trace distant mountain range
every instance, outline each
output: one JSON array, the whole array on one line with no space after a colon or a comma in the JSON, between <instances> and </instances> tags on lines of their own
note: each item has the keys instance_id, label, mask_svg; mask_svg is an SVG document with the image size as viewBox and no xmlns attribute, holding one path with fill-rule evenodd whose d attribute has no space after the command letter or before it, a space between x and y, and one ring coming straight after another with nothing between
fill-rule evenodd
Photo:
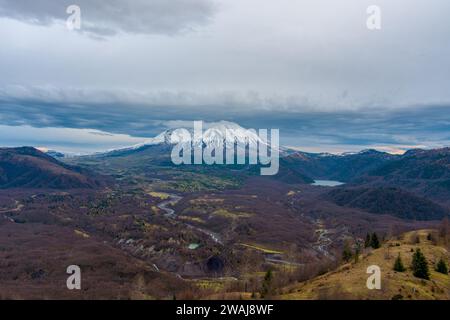
<instances>
[{"instance_id":1,"label":"distant mountain range","mask_svg":"<svg viewBox=\"0 0 450 320\"><path fill-rule=\"evenodd\" d=\"M361 183L378 186L387 184L394 186L402 187L422 194L435 199L439 199L448 202L450 201L450 148L441 148L443 149L425 150L410 150L401 156L395 157L389 161L369 171L355 180L355 183Z\"/></svg>"},{"instance_id":2,"label":"distant mountain range","mask_svg":"<svg viewBox=\"0 0 450 320\"><path fill-rule=\"evenodd\" d=\"M365 150L358 153L337 155L308 153L280 148L280 169L277 175L269 178L290 184L309 184L316 180L334 180L347 183L337 189L328 198L343 206L358 207L374 213L395 211L395 215L402 217L420 218L429 210L433 211L429 216L443 216L442 206L434 206L436 201L446 207L450 205L450 148L430 150L411 150L402 155L395 155L374 150ZM49 188L94 188L104 184L104 179L77 166L68 165L60 153L54 151L47 155L33 148L0 149L0 188L18 187ZM255 165L175 166L170 159L172 146L170 138L174 131L169 129L158 136L139 145L77 158L69 163L82 165L87 161L99 159L108 165L112 163L120 164L121 168L132 168L138 172L150 172L158 169L158 167L200 171L207 174L228 174L244 176L258 175L260 167ZM210 143L215 144L226 142L225 130L234 130L236 142L244 143L250 139L260 143L259 137L248 133L245 129L233 123L221 122L207 128L203 141L193 141L198 144ZM417 208L411 208L407 203L414 203ZM377 204L379 208L374 208L372 204Z\"/></svg>"},{"instance_id":3,"label":"distant mountain range","mask_svg":"<svg viewBox=\"0 0 450 320\"><path fill-rule=\"evenodd\" d=\"M295 152L291 153L284 158L286 162L293 166L299 167L303 173L308 175L316 179L335 180L337 181L348 182L370 171L375 169L384 164L397 158L397 156L374 150L365 150L357 153L339 155L325 154L317 154L301 152Z\"/></svg>"},{"instance_id":4,"label":"distant mountain range","mask_svg":"<svg viewBox=\"0 0 450 320\"><path fill-rule=\"evenodd\" d=\"M391 160L396 159L394 155L374 150L366 150L359 153L339 155L306 153L292 150L279 146L280 156L280 171L277 176L278 180L289 183L311 183L316 179L337 180L347 182ZM171 129L163 132L159 135L144 142L133 146L95 154L91 156L95 158L102 157L126 158L131 163L136 165L140 162L145 163L151 162L154 164L171 166L170 152L172 147L171 138L176 129ZM205 127L202 139L195 138L192 146L207 145L211 146L228 145L236 145L238 149L247 142L258 143L264 143L258 135L232 122L222 121ZM260 166L216 166L216 170L226 170L230 168L234 170L247 168L249 172L255 172ZM227 130L236 137L233 141L227 140ZM189 128L185 130L193 136L193 130Z\"/></svg>"},{"instance_id":5,"label":"distant mountain range","mask_svg":"<svg viewBox=\"0 0 450 320\"><path fill-rule=\"evenodd\" d=\"M443 207L430 203L430 200L440 203L446 206L450 206L450 148L430 150L411 150L402 155L393 155L373 150L366 150L356 154L344 155L332 155L324 156L316 154L296 153L289 156L287 161L292 166L298 167L302 173L307 173L315 179L337 180L347 183L332 195L336 202L341 205L363 208L371 212L379 213L395 211L398 217L419 217L424 215L440 217L445 215ZM354 187L361 187L355 190Z\"/></svg>"}]
</instances>

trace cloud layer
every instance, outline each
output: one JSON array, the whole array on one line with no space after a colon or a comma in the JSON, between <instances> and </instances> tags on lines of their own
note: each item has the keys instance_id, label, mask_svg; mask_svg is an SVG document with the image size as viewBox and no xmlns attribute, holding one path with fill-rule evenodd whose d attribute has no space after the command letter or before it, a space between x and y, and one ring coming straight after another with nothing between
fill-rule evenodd
<instances>
[{"instance_id":1,"label":"cloud layer","mask_svg":"<svg viewBox=\"0 0 450 320\"><path fill-rule=\"evenodd\" d=\"M217 9L213 0L135 0L131 1L115 0L75 0L37 0L33 1L21 0L0 0L0 16L40 25L50 25L56 22L65 22L68 17L66 11L67 7L74 4L80 7L83 27L82 31L101 36L109 36L121 33L148 34L174 34L206 24Z\"/></svg>"},{"instance_id":2,"label":"cloud layer","mask_svg":"<svg viewBox=\"0 0 450 320\"><path fill-rule=\"evenodd\" d=\"M348 0L341 2L326 0L193 0L75 1L82 8L82 32L71 32L65 27L66 7L74 1L15 1L0 0L0 36L2 43L0 50L0 124L45 127L86 128L140 136L152 136L174 121L202 120L207 121L230 120L248 127L279 128L289 145L331 148L335 146L349 148L374 145L442 145L448 143L450 94L450 44L448 40L450 4L449 0L412 1L406 0L377 0L382 12L382 30L374 31L366 29L367 7L374 2L370 0Z\"/></svg>"},{"instance_id":3,"label":"cloud layer","mask_svg":"<svg viewBox=\"0 0 450 320\"><path fill-rule=\"evenodd\" d=\"M249 128L280 128L283 145L301 148L308 151L346 152L369 148L375 148L394 152L416 147L439 147L450 145L450 105L423 105L385 108L381 107L339 110L314 110L314 108L300 108L292 102L276 110L271 100L265 104L263 99L252 99L251 95L242 99L233 95L224 97L220 105L218 98L165 93L155 95L119 92L85 92L69 91L60 92L42 88L29 91L24 88L15 88L14 95L11 90L6 94L0 90L0 122L12 126L30 126L40 128L52 127L81 129L86 128L117 134L122 134L138 137L153 137L168 128L184 127L188 123L195 120L211 121L224 120L233 121ZM0 137L0 145L9 145L10 135ZM108 148L97 143L97 137L89 136L102 151ZM254 107L258 103L265 105L256 111ZM33 133L31 142L37 137Z\"/></svg>"}]
</instances>

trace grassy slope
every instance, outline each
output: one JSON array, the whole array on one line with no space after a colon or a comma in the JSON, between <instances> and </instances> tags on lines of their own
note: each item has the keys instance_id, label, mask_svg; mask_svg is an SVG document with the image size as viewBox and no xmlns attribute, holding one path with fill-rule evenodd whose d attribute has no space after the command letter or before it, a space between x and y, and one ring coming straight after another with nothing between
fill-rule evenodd
<instances>
[{"instance_id":1,"label":"grassy slope","mask_svg":"<svg viewBox=\"0 0 450 320\"><path fill-rule=\"evenodd\" d=\"M434 245L427 239L428 230L421 230L416 232L410 232L404 235L402 239L389 241L381 248L373 251L360 257L359 262L346 264L337 270L323 275L312 280L285 288L279 298L284 299L390 299L396 295L402 295L404 299L450 299L450 275L444 275L434 271L434 264L441 256L449 260L449 253L445 248ZM411 249L419 247L426 256L431 274L431 280L427 281L414 277L409 267L412 259ZM366 286L367 279L370 275L365 273L369 265L377 265L381 268L382 276L381 290L369 290ZM399 252L407 271L403 273L394 272L392 267ZM413 239L417 233L420 238L420 243L415 245Z\"/></svg>"}]
</instances>

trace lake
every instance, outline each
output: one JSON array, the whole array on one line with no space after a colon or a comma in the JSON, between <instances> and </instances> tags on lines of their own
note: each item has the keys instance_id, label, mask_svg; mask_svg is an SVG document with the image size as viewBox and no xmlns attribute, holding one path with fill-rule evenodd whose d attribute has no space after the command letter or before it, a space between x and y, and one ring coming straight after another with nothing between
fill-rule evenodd
<instances>
[{"instance_id":1,"label":"lake","mask_svg":"<svg viewBox=\"0 0 450 320\"><path fill-rule=\"evenodd\" d=\"M313 184L312 182L312 185L317 186L336 187L337 186L344 185L345 183L337 181L327 180L315 180Z\"/></svg>"}]
</instances>

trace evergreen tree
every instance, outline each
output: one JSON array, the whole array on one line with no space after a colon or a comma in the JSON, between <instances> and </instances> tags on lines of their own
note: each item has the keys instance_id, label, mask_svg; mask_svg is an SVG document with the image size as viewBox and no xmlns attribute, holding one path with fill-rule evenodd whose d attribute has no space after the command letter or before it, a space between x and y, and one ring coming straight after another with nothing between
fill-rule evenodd
<instances>
[{"instance_id":1,"label":"evergreen tree","mask_svg":"<svg viewBox=\"0 0 450 320\"><path fill-rule=\"evenodd\" d=\"M416 277L428 280L430 279L430 275L428 267L428 264L425 257L421 251L420 249L416 249L415 253L413 255L412 265L413 275Z\"/></svg>"},{"instance_id":2,"label":"evergreen tree","mask_svg":"<svg viewBox=\"0 0 450 320\"><path fill-rule=\"evenodd\" d=\"M367 248L371 246L371 237L369 233L367 233L364 245L365 248Z\"/></svg>"},{"instance_id":3,"label":"evergreen tree","mask_svg":"<svg viewBox=\"0 0 450 320\"><path fill-rule=\"evenodd\" d=\"M381 248L380 247L380 242L379 242L377 234L374 232L371 237L371 247L375 249Z\"/></svg>"},{"instance_id":4,"label":"evergreen tree","mask_svg":"<svg viewBox=\"0 0 450 320\"><path fill-rule=\"evenodd\" d=\"M402 272L406 271L406 269L403 264L400 254L399 252L398 256L395 261L394 265L393 270L398 272Z\"/></svg>"},{"instance_id":5,"label":"evergreen tree","mask_svg":"<svg viewBox=\"0 0 450 320\"><path fill-rule=\"evenodd\" d=\"M437 264L436 269L437 272L444 274L448 274L448 267L445 261L441 258Z\"/></svg>"},{"instance_id":6,"label":"evergreen tree","mask_svg":"<svg viewBox=\"0 0 450 320\"><path fill-rule=\"evenodd\" d=\"M266 273L263 280L261 292L261 297L264 298L267 296L272 294L272 284L273 276L272 271L270 268Z\"/></svg>"}]
</instances>

